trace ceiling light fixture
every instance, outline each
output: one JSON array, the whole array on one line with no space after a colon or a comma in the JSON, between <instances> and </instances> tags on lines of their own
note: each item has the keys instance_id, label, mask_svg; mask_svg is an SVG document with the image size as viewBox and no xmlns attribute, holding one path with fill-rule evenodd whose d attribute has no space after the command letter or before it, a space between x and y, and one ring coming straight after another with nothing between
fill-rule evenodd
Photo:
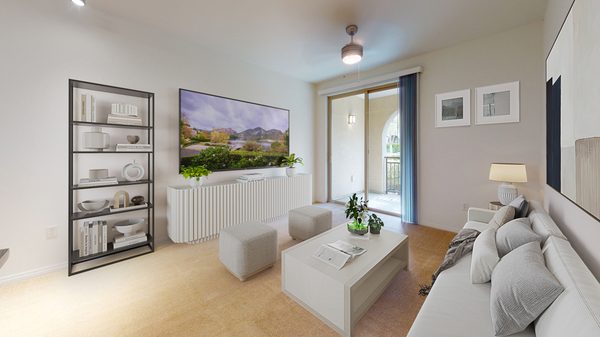
<instances>
[{"instance_id":1,"label":"ceiling light fixture","mask_svg":"<svg viewBox=\"0 0 600 337\"><path fill-rule=\"evenodd\" d=\"M358 30L358 27L355 25L350 25L346 27L346 33L351 36L351 41L342 48L341 53L342 57L342 61L346 64L355 64L361 61L363 54L363 46L354 42L353 39L354 36Z\"/></svg>"},{"instance_id":2,"label":"ceiling light fixture","mask_svg":"<svg viewBox=\"0 0 600 337\"><path fill-rule=\"evenodd\" d=\"M71 0L74 4L80 7L82 7L86 5L85 0Z\"/></svg>"}]
</instances>

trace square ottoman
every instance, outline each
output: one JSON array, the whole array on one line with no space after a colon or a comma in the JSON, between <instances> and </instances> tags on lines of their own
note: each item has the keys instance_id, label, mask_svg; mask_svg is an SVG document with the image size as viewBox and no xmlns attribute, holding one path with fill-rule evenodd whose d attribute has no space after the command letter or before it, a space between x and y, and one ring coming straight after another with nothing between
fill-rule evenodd
<instances>
[{"instance_id":1,"label":"square ottoman","mask_svg":"<svg viewBox=\"0 0 600 337\"><path fill-rule=\"evenodd\" d=\"M223 229L220 233L219 240L219 259L231 273L242 281L257 273L270 267L276 262L277 254L277 234L276 230L260 222L248 222Z\"/></svg>"},{"instance_id":2,"label":"square ottoman","mask_svg":"<svg viewBox=\"0 0 600 337\"><path fill-rule=\"evenodd\" d=\"M297 240L305 240L332 228L332 211L316 206L306 206L289 211L288 226L288 230L291 237Z\"/></svg>"}]
</instances>

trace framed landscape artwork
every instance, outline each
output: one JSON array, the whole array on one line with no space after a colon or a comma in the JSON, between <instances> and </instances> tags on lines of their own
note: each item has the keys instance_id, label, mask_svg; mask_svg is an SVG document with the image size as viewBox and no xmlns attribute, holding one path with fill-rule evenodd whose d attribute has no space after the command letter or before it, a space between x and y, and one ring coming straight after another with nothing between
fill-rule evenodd
<instances>
[{"instance_id":1,"label":"framed landscape artwork","mask_svg":"<svg viewBox=\"0 0 600 337\"><path fill-rule=\"evenodd\" d=\"M600 0L575 0L546 60L547 168L547 184L570 200L596 219L600 219L600 114L598 100L600 93L599 77L600 71L600 40L597 35L600 30Z\"/></svg>"},{"instance_id":2,"label":"framed landscape artwork","mask_svg":"<svg viewBox=\"0 0 600 337\"><path fill-rule=\"evenodd\" d=\"M476 124L485 124L510 123L519 122L520 118L519 103L519 81L477 88L476 89Z\"/></svg>"},{"instance_id":3,"label":"framed landscape artwork","mask_svg":"<svg viewBox=\"0 0 600 337\"><path fill-rule=\"evenodd\" d=\"M470 89L451 92L435 95L435 102L436 110L435 117L435 127L470 126Z\"/></svg>"},{"instance_id":4,"label":"framed landscape artwork","mask_svg":"<svg viewBox=\"0 0 600 337\"><path fill-rule=\"evenodd\" d=\"M180 150L180 171L183 167L196 166L203 166L212 171L235 170L257 168L279 167L284 156L289 155L289 110L253 103L188 90L180 89L180 132L179 136Z\"/></svg>"}]
</instances>

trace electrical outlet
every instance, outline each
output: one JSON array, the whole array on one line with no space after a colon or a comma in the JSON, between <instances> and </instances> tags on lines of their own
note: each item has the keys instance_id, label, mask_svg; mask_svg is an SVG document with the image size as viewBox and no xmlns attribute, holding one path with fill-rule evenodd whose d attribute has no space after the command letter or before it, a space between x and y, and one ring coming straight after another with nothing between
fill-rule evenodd
<instances>
[{"instance_id":1,"label":"electrical outlet","mask_svg":"<svg viewBox=\"0 0 600 337\"><path fill-rule=\"evenodd\" d=\"M469 207L470 206L466 203L464 203L463 206L463 211L468 211Z\"/></svg>"},{"instance_id":2,"label":"electrical outlet","mask_svg":"<svg viewBox=\"0 0 600 337\"><path fill-rule=\"evenodd\" d=\"M54 239L57 237L57 226L46 227L46 238L47 240Z\"/></svg>"}]
</instances>

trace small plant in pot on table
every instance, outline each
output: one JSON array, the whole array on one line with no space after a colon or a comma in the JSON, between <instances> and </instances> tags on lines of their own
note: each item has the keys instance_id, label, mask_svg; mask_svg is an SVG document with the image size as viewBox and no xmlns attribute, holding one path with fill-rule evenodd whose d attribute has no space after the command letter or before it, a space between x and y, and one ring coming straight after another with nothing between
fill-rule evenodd
<instances>
[{"instance_id":1,"label":"small plant in pot on table","mask_svg":"<svg viewBox=\"0 0 600 337\"><path fill-rule=\"evenodd\" d=\"M303 165L303 159L299 157L296 157L295 153L292 153L288 156L283 157L282 161L281 166L287 167L286 170L286 176L291 177L295 175L295 171L296 169L294 165L299 164Z\"/></svg>"},{"instance_id":2,"label":"small plant in pot on table","mask_svg":"<svg viewBox=\"0 0 600 337\"><path fill-rule=\"evenodd\" d=\"M381 229L384 225L384 224L381 218L380 218L375 214L370 214L368 221L369 230L371 234L380 234Z\"/></svg>"},{"instance_id":3,"label":"small plant in pot on table","mask_svg":"<svg viewBox=\"0 0 600 337\"><path fill-rule=\"evenodd\" d=\"M368 209L367 202L361 196L360 200L355 193L351 196L346 204L346 208L345 213L347 219L352 219L353 221L347 224L347 229L352 233L360 235L365 235L368 231L368 226L366 221L368 213Z\"/></svg>"},{"instance_id":4,"label":"small plant in pot on table","mask_svg":"<svg viewBox=\"0 0 600 337\"><path fill-rule=\"evenodd\" d=\"M203 182L205 177L212 173L212 172L203 166L188 166L182 168L181 173L187 180L189 185L192 187L197 187L201 186Z\"/></svg>"}]
</instances>

